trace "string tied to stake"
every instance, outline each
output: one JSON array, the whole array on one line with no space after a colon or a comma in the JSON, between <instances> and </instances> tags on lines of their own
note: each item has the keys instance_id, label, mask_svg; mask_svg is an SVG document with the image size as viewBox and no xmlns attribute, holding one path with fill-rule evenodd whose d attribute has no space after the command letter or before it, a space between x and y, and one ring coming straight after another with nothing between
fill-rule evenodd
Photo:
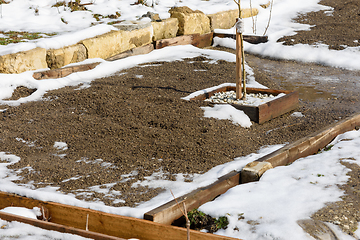
<instances>
[{"instance_id":1,"label":"string tied to stake","mask_svg":"<svg viewBox=\"0 0 360 240\"><path fill-rule=\"evenodd\" d=\"M242 33L246 30L244 28L244 23L243 19L239 18L238 17L235 25L237 33L243 34Z\"/></svg>"}]
</instances>

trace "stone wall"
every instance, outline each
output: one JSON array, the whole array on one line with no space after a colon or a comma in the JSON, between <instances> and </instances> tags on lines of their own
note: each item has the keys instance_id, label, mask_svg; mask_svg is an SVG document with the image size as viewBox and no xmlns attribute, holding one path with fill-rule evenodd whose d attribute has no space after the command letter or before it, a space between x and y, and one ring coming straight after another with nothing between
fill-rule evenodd
<instances>
[{"instance_id":1,"label":"stone wall","mask_svg":"<svg viewBox=\"0 0 360 240\"><path fill-rule=\"evenodd\" d=\"M48 50L40 48L33 49L28 51L0 56L0 73L21 73L21 72L48 68L53 69L57 69L72 63L80 62L89 58L98 58L107 59L115 55L137 47L143 46L157 40L171 38L181 35L193 34L197 33L202 34L208 33L216 29L227 29L233 26L238 16L238 10L225 11L210 15L206 15L200 11L194 11L187 7L175 7L169 10L171 18L160 21L156 20L150 23L142 23L132 22L128 24L113 25L119 29L95 37L83 40L77 44L59 49L50 49ZM242 18L250 17L257 14L258 10L254 8L252 9L242 9Z\"/></svg>"}]
</instances>

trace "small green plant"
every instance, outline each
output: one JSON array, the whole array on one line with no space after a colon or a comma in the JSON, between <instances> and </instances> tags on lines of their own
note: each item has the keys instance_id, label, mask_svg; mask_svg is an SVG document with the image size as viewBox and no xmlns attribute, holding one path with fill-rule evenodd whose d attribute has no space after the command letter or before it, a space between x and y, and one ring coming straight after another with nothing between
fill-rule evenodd
<instances>
[{"instance_id":1,"label":"small green plant","mask_svg":"<svg viewBox=\"0 0 360 240\"><path fill-rule=\"evenodd\" d=\"M215 220L216 228L219 229L226 229L229 223L228 218L226 216L223 216L219 217L219 218Z\"/></svg>"},{"instance_id":2,"label":"small green plant","mask_svg":"<svg viewBox=\"0 0 360 240\"><path fill-rule=\"evenodd\" d=\"M317 174L317 177L324 177L324 175L322 174Z\"/></svg>"},{"instance_id":3,"label":"small green plant","mask_svg":"<svg viewBox=\"0 0 360 240\"><path fill-rule=\"evenodd\" d=\"M226 229L228 225L229 224L228 219L226 216L222 216L218 218L214 218L202 212L197 209L191 210L193 211L188 212L188 216L190 223L190 228L195 229L205 229L209 231L211 233L215 232L220 229Z\"/></svg>"}]
</instances>

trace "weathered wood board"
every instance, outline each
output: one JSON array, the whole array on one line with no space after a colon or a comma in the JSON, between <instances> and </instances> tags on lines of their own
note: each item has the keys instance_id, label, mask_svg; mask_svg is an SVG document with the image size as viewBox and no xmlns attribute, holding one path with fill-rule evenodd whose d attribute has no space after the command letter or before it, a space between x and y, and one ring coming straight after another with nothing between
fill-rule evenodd
<instances>
[{"instance_id":1,"label":"weathered wood board","mask_svg":"<svg viewBox=\"0 0 360 240\"><path fill-rule=\"evenodd\" d=\"M281 97L260 105L258 106L251 106L236 104L230 104L234 107L245 112L251 120L260 124L279 116L294 109L298 106L298 92L294 91L278 90L267 89L253 88L246 88L248 93L257 93L277 95L283 92L285 95ZM225 86L214 90L197 96L190 100L204 100L219 92L230 91L235 91L237 87Z\"/></svg>"},{"instance_id":2,"label":"weathered wood board","mask_svg":"<svg viewBox=\"0 0 360 240\"><path fill-rule=\"evenodd\" d=\"M12 221L22 222L23 223L32 225L36 227L42 228L47 230L56 231L63 233L73 234L88 238L91 238L97 240L125 240L125 239L98 233L81 229L66 226L50 222L28 218L16 215L3 212L0 212L0 218L7 221L11 222Z\"/></svg>"},{"instance_id":3,"label":"weathered wood board","mask_svg":"<svg viewBox=\"0 0 360 240\"><path fill-rule=\"evenodd\" d=\"M133 56L145 54L149 53L154 50L154 46L153 44L149 44L147 45L131 49L106 59L108 61L113 61L128 57Z\"/></svg>"},{"instance_id":4,"label":"weathered wood board","mask_svg":"<svg viewBox=\"0 0 360 240\"><path fill-rule=\"evenodd\" d=\"M93 69L98 65L101 63L92 63L90 64L86 64L73 66L67 67L51 70L36 72L33 74L33 78L38 79L36 80L48 79L61 78L69 75L72 73L76 72L87 71Z\"/></svg>"},{"instance_id":5,"label":"weathered wood board","mask_svg":"<svg viewBox=\"0 0 360 240\"><path fill-rule=\"evenodd\" d=\"M268 41L268 37L267 36L263 36L247 35L243 35L243 40L252 44L266 43ZM214 33L213 37L225 38L229 38L236 39L236 34L230 34Z\"/></svg>"},{"instance_id":6,"label":"weathered wood board","mask_svg":"<svg viewBox=\"0 0 360 240\"><path fill-rule=\"evenodd\" d=\"M187 236L187 230L183 228L156 223L150 221L101 212L89 209L61 204L52 202L46 202L11 194L0 192L0 209L10 206L32 208L42 206L48 209L51 217L50 222L36 220L26 218L26 223L41 227L48 229L82 235L85 230L88 215L88 230L93 232L93 239L104 239L135 238L143 240L157 240L161 239L174 240L184 240ZM191 230L190 235L192 240L236 240L233 238ZM20 217L15 218L9 215L2 215L6 220L11 221L15 220L19 221L24 220ZM104 235L109 235L109 238L100 238ZM95 233L99 233L98 237ZM86 233L91 233L87 231Z\"/></svg>"},{"instance_id":7,"label":"weathered wood board","mask_svg":"<svg viewBox=\"0 0 360 240\"><path fill-rule=\"evenodd\" d=\"M235 171L225 175L212 184L202 188L197 189L188 194L182 196L163 205L148 212L144 214L144 219L159 223L166 224L171 224L182 216L182 213L178 206L177 201L182 208L184 203L185 203L188 211L197 208L203 204L214 199L216 197L224 193L229 189L239 184L240 180L240 174Z\"/></svg>"},{"instance_id":8,"label":"weathered wood board","mask_svg":"<svg viewBox=\"0 0 360 240\"><path fill-rule=\"evenodd\" d=\"M155 41L154 46L155 44L155 49L160 49L169 46L186 45L190 44L200 48L206 47L212 45L213 33L211 32L212 33L202 34L203 35L198 34L184 35L172 38L167 39L163 39Z\"/></svg>"}]
</instances>

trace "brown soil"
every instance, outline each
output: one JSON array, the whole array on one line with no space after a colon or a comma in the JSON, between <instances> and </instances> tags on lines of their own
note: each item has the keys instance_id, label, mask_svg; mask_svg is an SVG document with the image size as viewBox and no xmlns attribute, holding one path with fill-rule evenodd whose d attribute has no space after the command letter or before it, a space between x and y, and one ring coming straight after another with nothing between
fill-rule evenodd
<instances>
[{"instance_id":1,"label":"brown soil","mask_svg":"<svg viewBox=\"0 0 360 240\"><path fill-rule=\"evenodd\" d=\"M294 20L299 23L308 24L312 26L310 31L299 31L295 36L285 36L277 41L282 42L287 45L292 45L300 43L305 44L311 44L320 43L328 45L330 49L342 50L346 46L355 47L360 45L360 37L358 33L360 30L360 14L359 1L346 0L342 1L328 0L321 0L320 4L331 7L334 9L332 13L326 10L315 12L311 12L306 14L300 15L296 18Z\"/></svg>"},{"instance_id":2,"label":"brown soil","mask_svg":"<svg viewBox=\"0 0 360 240\"><path fill-rule=\"evenodd\" d=\"M154 63L144 67L140 66L117 73L113 76L95 80L89 88L68 87L49 92L43 101L28 103L16 107L0 106L8 109L0 114L1 150L19 156L22 160L10 167L16 170L23 169L18 173L23 178L16 183L25 184L30 182L37 188L49 186L59 187L59 191L76 194L78 199L91 200L100 200L111 206L134 206L157 195L162 189L133 188L131 184L163 169L168 179L175 179L174 174L181 173L188 174L203 173L215 166L259 150L262 146L292 142L353 113L359 109L357 102L359 96L357 92L337 97L311 99L302 94L300 104L296 110L305 114L302 118L293 117L289 113L260 125L255 123L248 129L237 126L226 120L204 118L200 106L208 106L212 104L199 101L187 101L180 99L195 91L227 82L234 82L235 64L220 60L217 64L209 64L205 58L198 57L182 61ZM345 12L348 6L359 2L326 0L321 3L335 7L334 16L328 16L322 11L301 16L296 20L312 24L331 22L332 28L322 27L313 27L311 31L304 31L284 39L288 43L313 43L317 40L330 45L332 49L344 44L350 46L358 37L354 28L359 25L359 17L355 7ZM324 69L324 74L336 73L341 70L286 61L276 61L247 55L247 61L254 70L257 81L271 88L293 90L292 86L280 81L278 65L296 68ZM359 180L358 175L352 173L348 186L343 187L348 195L344 196L344 201L328 206L337 214L330 214L330 210L324 209L315 214L314 218L331 222L337 221L335 217L345 216L355 224L351 225L344 221L339 223L343 230L351 233L356 222L360 221L360 215L353 209L360 209L358 190ZM117 182L111 189L120 192L124 203L114 203L114 199L103 194L90 191L88 187ZM20 88L14 94L13 99L31 94L33 90ZM66 142L69 149L61 150L54 148L54 142ZM124 175L136 171L131 180L120 182L125 179ZM359 165L348 165L356 174L359 170ZM346 39L337 33L346 30ZM267 64L274 66L269 70L263 68ZM84 192L91 193L87 195L78 194ZM344 23L350 21L350 27ZM191 176L186 180L191 181Z\"/></svg>"},{"instance_id":3,"label":"brown soil","mask_svg":"<svg viewBox=\"0 0 360 240\"><path fill-rule=\"evenodd\" d=\"M133 206L137 203L148 200L156 195L160 189L151 190L131 187L133 183L162 169L169 179L174 179L174 174L181 173L188 174L203 173L215 166L231 161L236 157L243 156L257 151L263 146L292 142L350 114L348 110L338 109L332 106L337 101L331 101L327 108L314 108L302 102L297 110L302 112L306 117L300 118L292 117L287 114L261 125L254 123L249 130L233 124L229 121L204 118L201 106L212 105L201 101L187 101L180 99L191 93L204 88L215 86L233 79L235 67L234 63L220 61L216 64L209 64L205 58L200 57L183 61L155 63L149 66L132 68L111 77L95 80L89 88L74 90L78 87L69 87L50 92L45 96L46 100L24 104L17 107L9 107L2 114L0 124L3 134L1 140L2 150L19 156L22 160L12 166L13 170L31 166L33 171L24 170L20 175L24 178L17 183L26 183L33 181L34 187L57 186L63 192L76 194L91 186L118 182L111 190L120 191L125 203L112 204L113 199L107 199L104 194L95 193L86 197L86 201L100 199L110 205L119 206L124 205ZM120 183L122 176L135 170L139 173L131 180ZM68 150L59 150L53 147L55 142L65 142L68 146ZM262 83L269 81L264 74L259 74L258 81ZM19 88L14 95L26 94L23 88ZM104 162L112 164L112 168L99 166ZM93 161L93 164L88 164L80 160ZM78 178L70 181L63 181L73 177ZM82 194L77 198L85 198ZM201 69L207 71L193 71Z\"/></svg>"}]
</instances>

